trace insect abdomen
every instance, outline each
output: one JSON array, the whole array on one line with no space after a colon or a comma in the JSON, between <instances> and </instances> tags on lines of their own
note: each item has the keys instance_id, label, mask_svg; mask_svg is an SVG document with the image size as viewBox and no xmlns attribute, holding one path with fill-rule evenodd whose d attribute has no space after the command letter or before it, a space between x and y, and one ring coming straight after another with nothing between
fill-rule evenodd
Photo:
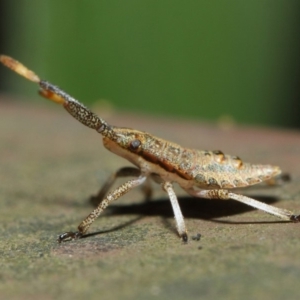
<instances>
[{"instance_id":1,"label":"insect abdomen","mask_svg":"<svg viewBox=\"0 0 300 300\"><path fill-rule=\"evenodd\" d=\"M233 188L243 187L256 184L269 179L282 172L277 166L265 165L253 165L248 163L244 163L240 158L235 156L225 155L220 151L198 151L198 163L191 172L196 186L203 188L224 188L228 189Z\"/></svg>"}]
</instances>

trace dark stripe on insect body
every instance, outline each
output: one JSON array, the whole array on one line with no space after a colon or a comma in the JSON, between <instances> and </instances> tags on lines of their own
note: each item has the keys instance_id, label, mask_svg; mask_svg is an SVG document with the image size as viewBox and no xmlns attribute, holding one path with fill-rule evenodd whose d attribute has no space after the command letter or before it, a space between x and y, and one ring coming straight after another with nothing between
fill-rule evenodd
<instances>
[{"instance_id":1,"label":"dark stripe on insect body","mask_svg":"<svg viewBox=\"0 0 300 300\"><path fill-rule=\"evenodd\" d=\"M190 175L188 173L180 171L180 170L176 168L176 166L165 160L158 159L156 156L148 152L141 150L143 151L139 152L139 155L147 161L150 162L159 166L166 171L169 172L173 173L186 180L188 180L192 179Z\"/></svg>"},{"instance_id":2,"label":"dark stripe on insect body","mask_svg":"<svg viewBox=\"0 0 300 300\"><path fill-rule=\"evenodd\" d=\"M180 155L181 151L180 147L173 146L169 146L167 142L156 139L151 138L146 140L146 142L136 149L133 147L125 148L129 151L135 153L147 161L157 165L166 171L178 175L181 179L189 180L193 177L187 172L180 170L178 164L172 162L174 155L178 155L180 158L176 157L176 160L181 161L181 156ZM181 166L184 171L185 166L182 161ZM191 157L187 155L189 158Z\"/></svg>"}]
</instances>

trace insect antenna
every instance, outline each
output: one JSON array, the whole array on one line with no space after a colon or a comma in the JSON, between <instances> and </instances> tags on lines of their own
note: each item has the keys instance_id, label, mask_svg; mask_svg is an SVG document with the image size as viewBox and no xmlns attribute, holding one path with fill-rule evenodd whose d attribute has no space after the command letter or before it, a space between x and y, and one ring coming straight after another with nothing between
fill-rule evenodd
<instances>
[{"instance_id":1,"label":"insect antenna","mask_svg":"<svg viewBox=\"0 0 300 300\"><path fill-rule=\"evenodd\" d=\"M99 117L91 111L78 101L62 90L58 87L45 80L41 80L39 76L19 62L8 56L4 55L0 55L0 60L2 64L11 69L15 72L29 80L39 84L40 86L39 94L44 97L56 103L60 104L75 118L83 124L91 128L96 130L100 133L105 136L112 134L113 130L112 126L108 125L106 121Z\"/></svg>"}]
</instances>

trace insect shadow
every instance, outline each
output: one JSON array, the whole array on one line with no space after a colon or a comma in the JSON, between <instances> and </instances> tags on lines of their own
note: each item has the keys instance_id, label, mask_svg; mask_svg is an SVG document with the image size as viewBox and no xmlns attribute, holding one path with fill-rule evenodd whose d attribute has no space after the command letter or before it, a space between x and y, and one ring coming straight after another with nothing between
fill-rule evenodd
<instances>
[{"instance_id":1,"label":"insect shadow","mask_svg":"<svg viewBox=\"0 0 300 300\"><path fill-rule=\"evenodd\" d=\"M288 222L286 221L278 220L272 221L245 221L217 220L220 218L241 214L255 210L256 209L233 200L203 199L186 196L178 197L178 198L183 214L185 218L200 219L210 221L217 223L232 224L266 224ZM107 208L106 216L129 215L137 214L137 217L131 220L107 230L102 230L86 234L85 237L111 232L119 230L136 222L145 217L154 216L159 216L163 218L163 222L165 226L172 230L173 226L167 219L170 218L174 219L174 216L170 202L168 198L160 198L154 200L138 203L126 205L112 204ZM255 196L255 198L265 203L270 204L277 202L278 198L270 196ZM175 227L173 232L176 232Z\"/></svg>"}]
</instances>

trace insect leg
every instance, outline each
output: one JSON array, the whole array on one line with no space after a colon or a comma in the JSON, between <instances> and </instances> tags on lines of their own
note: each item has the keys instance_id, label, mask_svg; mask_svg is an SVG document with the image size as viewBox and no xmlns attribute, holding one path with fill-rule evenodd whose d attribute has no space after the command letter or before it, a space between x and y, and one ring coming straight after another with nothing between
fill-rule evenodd
<instances>
[{"instance_id":1,"label":"insect leg","mask_svg":"<svg viewBox=\"0 0 300 300\"><path fill-rule=\"evenodd\" d=\"M232 193L227 190L198 190L190 189L186 191L193 196L198 197L212 199L216 199L227 200L232 199L243 203L276 216L284 220L288 220L294 222L300 222L300 215L296 215L291 211L275 207L243 195Z\"/></svg>"},{"instance_id":2,"label":"insect leg","mask_svg":"<svg viewBox=\"0 0 300 300\"><path fill-rule=\"evenodd\" d=\"M300 215L296 215L292 212L288 210L275 207L256 200L239 194L229 193L228 194L229 198L246 204L256 208L264 211L270 214L277 216L282 219L291 221L295 222L299 222L300 220Z\"/></svg>"},{"instance_id":3,"label":"insect leg","mask_svg":"<svg viewBox=\"0 0 300 300\"><path fill-rule=\"evenodd\" d=\"M128 192L135 187L141 185L146 180L146 176L141 176L137 178L130 180L126 182L116 189L108 194L92 212L79 224L77 232L66 232L58 236L58 242L68 239L73 239L82 237L86 233L88 229L91 225L106 208L112 201L116 200Z\"/></svg>"},{"instance_id":4,"label":"insect leg","mask_svg":"<svg viewBox=\"0 0 300 300\"><path fill-rule=\"evenodd\" d=\"M178 200L172 185L170 182L164 182L162 185L163 189L167 192L170 199L175 218L177 226L177 229L180 236L183 240L185 242L189 241L188 240L187 230L186 229L184 219L179 205Z\"/></svg>"},{"instance_id":5,"label":"insect leg","mask_svg":"<svg viewBox=\"0 0 300 300\"><path fill-rule=\"evenodd\" d=\"M90 200L93 205L96 206L104 199L104 197L115 182L118 178L126 177L130 177L130 176L134 177L138 177L141 175L141 171L139 169L131 167L124 167L122 168L121 168L116 172L112 174L111 175L103 185L97 194L97 195L91 197ZM146 196L147 198L147 195L145 191Z\"/></svg>"}]
</instances>

